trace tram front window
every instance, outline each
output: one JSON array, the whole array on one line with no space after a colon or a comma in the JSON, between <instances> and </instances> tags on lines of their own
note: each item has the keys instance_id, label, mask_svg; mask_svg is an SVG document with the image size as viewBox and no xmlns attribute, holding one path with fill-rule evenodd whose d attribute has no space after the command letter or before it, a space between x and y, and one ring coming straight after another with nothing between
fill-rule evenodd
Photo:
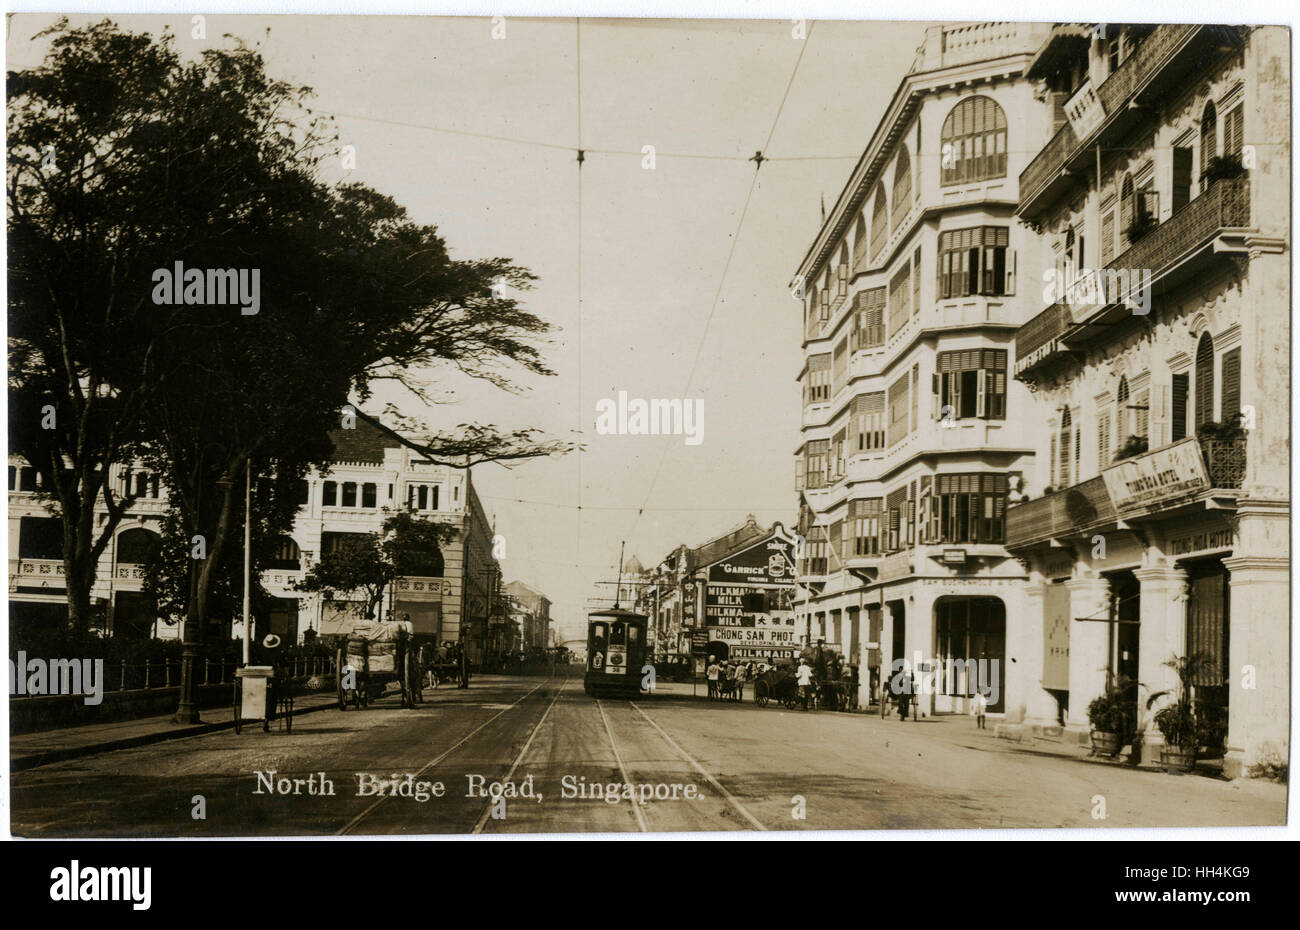
<instances>
[{"instance_id":1,"label":"tram front window","mask_svg":"<svg viewBox=\"0 0 1300 930\"><path fill-rule=\"evenodd\" d=\"M620 620L612 625L610 635L610 644L613 646L621 646L626 645L627 625Z\"/></svg>"},{"instance_id":2,"label":"tram front window","mask_svg":"<svg viewBox=\"0 0 1300 930\"><path fill-rule=\"evenodd\" d=\"M606 649L607 637L607 626L602 623L592 624L592 646L595 651L603 651Z\"/></svg>"}]
</instances>

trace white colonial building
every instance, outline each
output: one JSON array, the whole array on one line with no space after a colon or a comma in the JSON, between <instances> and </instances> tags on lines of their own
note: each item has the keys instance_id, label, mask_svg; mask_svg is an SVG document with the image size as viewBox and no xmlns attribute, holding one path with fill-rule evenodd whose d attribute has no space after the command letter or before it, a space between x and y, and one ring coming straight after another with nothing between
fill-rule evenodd
<instances>
[{"instance_id":1,"label":"white colonial building","mask_svg":"<svg viewBox=\"0 0 1300 930\"><path fill-rule=\"evenodd\" d=\"M1018 175L1051 134L1049 107L1037 100L1024 72L1049 31L1046 26L1008 22L931 26L851 176L796 271L796 296L802 295L804 365L798 376L804 402L796 469L805 551L800 566L797 611L808 640L826 639L861 665L862 703L877 696L893 660L905 661L918 675L963 663L960 675L939 677L921 703L924 713L962 712L979 681L965 670L979 668L994 693L990 713L1019 718L1039 681L1023 672L1032 642L1021 636L1026 569L1005 547L1007 500L1033 466L1036 444L1029 390L1011 377L1014 332L1040 308L1037 236L1017 221Z\"/></svg>"}]
</instances>

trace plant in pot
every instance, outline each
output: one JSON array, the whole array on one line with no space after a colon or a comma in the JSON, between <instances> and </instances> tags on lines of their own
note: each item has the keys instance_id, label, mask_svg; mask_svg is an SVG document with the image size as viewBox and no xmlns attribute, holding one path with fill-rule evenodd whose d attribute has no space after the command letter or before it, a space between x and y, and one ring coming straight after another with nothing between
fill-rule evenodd
<instances>
[{"instance_id":1,"label":"plant in pot","mask_svg":"<svg viewBox=\"0 0 1300 930\"><path fill-rule=\"evenodd\" d=\"M1167 696L1174 695L1176 699L1156 712L1153 719L1165 743L1161 750L1161 762L1167 773L1186 773L1194 768L1198 748L1205 730L1196 712L1192 697L1194 685L1198 679L1213 671L1215 665L1209 656L1198 653L1188 656L1175 656L1161 664L1174 670L1178 679L1178 689L1168 689L1151 694L1146 703L1147 711Z\"/></svg>"},{"instance_id":2,"label":"plant in pot","mask_svg":"<svg viewBox=\"0 0 1300 930\"><path fill-rule=\"evenodd\" d=\"M1202 180L1207 183L1211 183L1215 181L1242 177L1247 173L1240 155L1224 155L1211 158L1202 175Z\"/></svg>"},{"instance_id":3,"label":"plant in pot","mask_svg":"<svg viewBox=\"0 0 1300 930\"><path fill-rule=\"evenodd\" d=\"M1111 757L1118 755L1129 731L1129 707L1131 703L1131 693L1120 684L1113 684L1090 702L1087 711L1091 729L1091 740L1094 753Z\"/></svg>"},{"instance_id":4,"label":"plant in pot","mask_svg":"<svg viewBox=\"0 0 1300 930\"><path fill-rule=\"evenodd\" d=\"M1114 455L1114 461L1118 461L1142 454L1148 451L1148 441L1146 437L1134 435L1128 436L1123 445Z\"/></svg>"}]
</instances>

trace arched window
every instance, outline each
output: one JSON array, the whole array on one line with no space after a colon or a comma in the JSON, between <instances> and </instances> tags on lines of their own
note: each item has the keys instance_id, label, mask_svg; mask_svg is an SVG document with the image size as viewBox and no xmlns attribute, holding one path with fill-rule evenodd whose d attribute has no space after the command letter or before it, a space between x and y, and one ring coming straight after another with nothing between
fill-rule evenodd
<instances>
[{"instance_id":1,"label":"arched window","mask_svg":"<svg viewBox=\"0 0 1300 930\"><path fill-rule=\"evenodd\" d=\"M1135 216L1135 197L1133 181L1131 174L1126 173L1123 177L1121 184L1120 201L1120 225L1122 234L1127 238L1130 228Z\"/></svg>"},{"instance_id":2,"label":"arched window","mask_svg":"<svg viewBox=\"0 0 1300 930\"><path fill-rule=\"evenodd\" d=\"M271 541L267 560L262 567L269 570L297 570L301 568L301 553L299 547L291 537L282 535Z\"/></svg>"},{"instance_id":3,"label":"arched window","mask_svg":"<svg viewBox=\"0 0 1300 930\"><path fill-rule=\"evenodd\" d=\"M906 147L901 146L895 162L892 193L893 199L893 213L891 221L891 228L896 228L907 213L910 205L912 183L910 161Z\"/></svg>"},{"instance_id":4,"label":"arched window","mask_svg":"<svg viewBox=\"0 0 1300 930\"><path fill-rule=\"evenodd\" d=\"M1208 332L1202 334L1198 342L1195 364L1195 381L1194 390L1196 423L1197 427L1213 422L1215 409L1214 398L1214 349L1212 337Z\"/></svg>"},{"instance_id":5,"label":"arched window","mask_svg":"<svg viewBox=\"0 0 1300 930\"><path fill-rule=\"evenodd\" d=\"M1116 411L1115 415L1116 425L1117 442L1121 448L1132 433L1129 404L1130 400L1130 390L1125 376L1121 376L1116 394Z\"/></svg>"},{"instance_id":6,"label":"arched window","mask_svg":"<svg viewBox=\"0 0 1300 930\"><path fill-rule=\"evenodd\" d=\"M992 99L983 95L964 99L952 109L946 118L941 131L941 182L944 186L1005 177L1007 166L1007 123L1003 109Z\"/></svg>"},{"instance_id":7,"label":"arched window","mask_svg":"<svg viewBox=\"0 0 1300 930\"><path fill-rule=\"evenodd\" d=\"M1203 176L1207 171L1211 161L1217 155L1217 112L1213 101L1208 101L1204 109L1201 124L1201 168Z\"/></svg>"},{"instance_id":8,"label":"arched window","mask_svg":"<svg viewBox=\"0 0 1300 930\"><path fill-rule=\"evenodd\" d=\"M1072 436L1072 420L1070 410L1066 407L1062 412L1057 448L1059 456L1057 474L1059 485L1058 489L1068 487L1070 483L1070 471Z\"/></svg>"},{"instance_id":9,"label":"arched window","mask_svg":"<svg viewBox=\"0 0 1300 930\"><path fill-rule=\"evenodd\" d=\"M867 227L864 213L859 213L855 223L854 233L853 262L852 272L856 273L864 269L867 255Z\"/></svg>"},{"instance_id":10,"label":"arched window","mask_svg":"<svg viewBox=\"0 0 1300 930\"><path fill-rule=\"evenodd\" d=\"M882 250L886 240L888 212L887 207L887 199L883 183L877 183L872 211L871 230L871 259L873 263Z\"/></svg>"},{"instance_id":11,"label":"arched window","mask_svg":"<svg viewBox=\"0 0 1300 930\"><path fill-rule=\"evenodd\" d=\"M118 564L143 564L149 560L159 545L159 538L157 534L149 530L141 528L134 528L123 531L117 538L117 547L116 560Z\"/></svg>"}]
</instances>

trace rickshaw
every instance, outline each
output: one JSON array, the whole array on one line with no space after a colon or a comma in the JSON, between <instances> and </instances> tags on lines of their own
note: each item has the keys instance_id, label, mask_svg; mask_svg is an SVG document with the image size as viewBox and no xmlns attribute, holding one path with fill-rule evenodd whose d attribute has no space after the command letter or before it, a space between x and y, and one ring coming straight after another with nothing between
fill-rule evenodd
<instances>
[{"instance_id":1,"label":"rickshaw","mask_svg":"<svg viewBox=\"0 0 1300 930\"><path fill-rule=\"evenodd\" d=\"M341 642L336 653L338 709L345 711L349 703L358 710L384 695L390 682L399 685L402 708L412 707L423 700L423 687L419 651L410 633L401 622L383 621L355 629Z\"/></svg>"},{"instance_id":2,"label":"rickshaw","mask_svg":"<svg viewBox=\"0 0 1300 930\"><path fill-rule=\"evenodd\" d=\"M800 702L796 675L792 666L775 666L758 674L755 679L754 690L754 701L759 706L766 706L770 701L775 700L788 709L794 709Z\"/></svg>"}]
</instances>

